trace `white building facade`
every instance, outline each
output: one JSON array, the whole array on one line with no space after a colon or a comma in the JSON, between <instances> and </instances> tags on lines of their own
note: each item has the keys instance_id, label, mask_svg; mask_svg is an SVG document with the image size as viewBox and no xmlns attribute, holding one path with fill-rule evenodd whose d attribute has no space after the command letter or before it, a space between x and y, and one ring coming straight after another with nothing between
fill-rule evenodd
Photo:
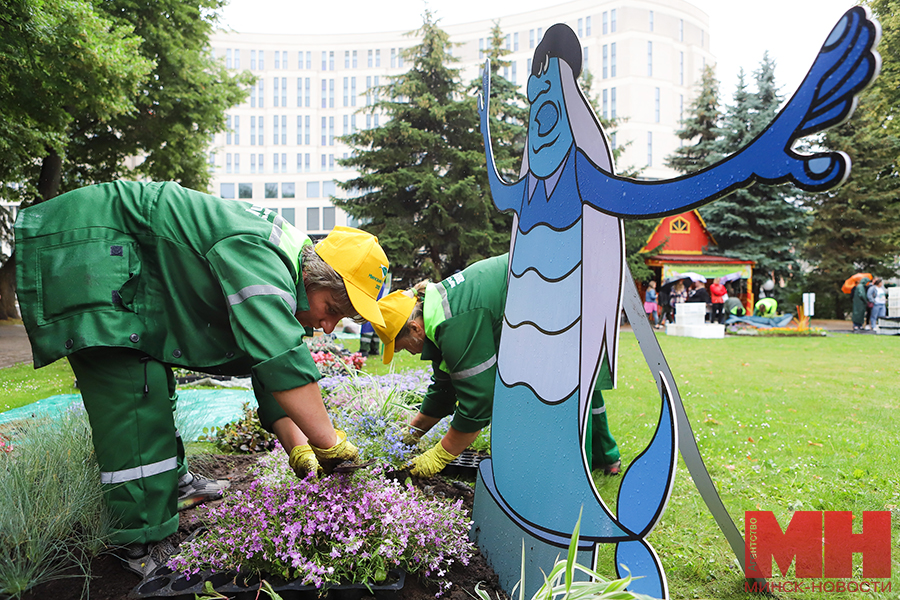
<instances>
[{"instance_id":1,"label":"white building facade","mask_svg":"<svg viewBox=\"0 0 900 600\"><path fill-rule=\"evenodd\" d=\"M324 235L336 225L357 225L331 202L331 196L343 197L335 182L355 178L355 172L338 166L338 159L348 157L352 149L338 141L339 136L382 124L384 115L360 114L360 109L375 101L373 89L407 70L400 51L418 42L403 31L362 34L324 35L277 35L218 31L210 40L214 53L233 70L249 70L259 78L246 102L227 111L228 132L216 135L211 148L212 193L227 198L246 199L274 211L310 235ZM662 163L680 144L674 133L698 90L703 66L715 63L710 52L709 16L683 0L575 0L544 9L506 16L499 19L512 65L500 74L519 85L524 94L535 47L550 26L563 21L576 32L583 46L583 68L594 74L593 92L604 116L621 120L611 144L626 147L618 166L642 168L642 178L659 179L677 175ZM459 46L453 48L464 83L476 78L490 42L493 19L457 25L439 24Z\"/></svg>"}]
</instances>

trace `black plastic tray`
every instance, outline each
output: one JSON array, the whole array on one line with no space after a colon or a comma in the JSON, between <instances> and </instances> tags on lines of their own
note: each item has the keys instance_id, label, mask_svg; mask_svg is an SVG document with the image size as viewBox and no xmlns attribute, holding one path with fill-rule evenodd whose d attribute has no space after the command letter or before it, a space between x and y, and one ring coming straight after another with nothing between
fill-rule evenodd
<instances>
[{"instance_id":1,"label":"black plastic tray","mask_svg":"<svg viewBox=\"0 0 900 600\"><path fill-rule=\"evenodd\" d=\"M447 464L440 474L452 477L457 477L474 481L477 475L478 467L481 460L487 456L471 450L465 450L456 458Z\"/></svg>"},{"instance_id":2,"label":"black plastic tray","mask_svg":"<svg viewBox=\"0 0 900 600\"><path fill-rule=\"evenodd\" d=\"M253 600L257 598L260 586L260 578L254 575L246 576L238 576L235 572L223 573L200 572L188 578L183 574L172 571L166 567L160 567L136 586L128 598L167 598L175 600L194 600L196 594L202 594L206 580L210 582L215 590L236 600ZM301 585L298 581L286 582L276 577L264 578L284 600L358 600L364 595L373 595L380 600L389 600L404 586L406 573L400 570L391 570L388 575L388 580L392 583L382 584L326 584L322 589L309 585Z\"/></svg>"}]
</instances>

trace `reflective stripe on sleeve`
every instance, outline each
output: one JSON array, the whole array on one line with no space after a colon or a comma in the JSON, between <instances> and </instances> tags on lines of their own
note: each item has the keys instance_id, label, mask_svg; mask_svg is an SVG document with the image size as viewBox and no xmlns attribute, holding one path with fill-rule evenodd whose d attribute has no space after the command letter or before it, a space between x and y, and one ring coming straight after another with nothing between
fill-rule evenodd
<instances>
[{"instance_id":1,"label":"reflective stripe on sleeve","mask_svg":"<svg viewBox=\"0 0 900 600\"><path fill-rule=\"evenodd\" d=\"M117 484L152 476L169 471L177 469L177 458L173 457L168 459L147 465L143 465L133 468L110 472L100 472L101 484Z\"/></svg>"},{"instance_id":2,"label":"reflective stripe on sleeve","mask_svg":"<svg viewBox=\"0 0 900 600\"><path fill-rule=\"evenodd\" d=\"M497 357L496 354L482 363L471 368L449 374L451 379L458 380L469 378L485 371L495 365L497 361Z\"/></svg>"},{"instance_id":3,"label":"reflective stripe on sleeve","mask_svg":"<svg viewBox=\"0 0 900 600\"><path fill-rule=\"evenodd\" d=\"M593 416L594 415L598 415L606 412L606 408L607 407L603 406L598 408L593 408L591 412Z\"/></svg>"},{"instance_id":4,"label":"reflective stripe on sleeve","mask_svg":"<svg viewBox=\"0 0 900 600\"><path fill-rule=\"evenodd\" d=\"M269 295L273 295L281 297L289 306L292 313L296 311L296 299L289 293L275 286L267 285L252 285L244 288L235 293L228 296L228 301L230 306L234 306L254 296Z\"/></svg>"}]
</instances>

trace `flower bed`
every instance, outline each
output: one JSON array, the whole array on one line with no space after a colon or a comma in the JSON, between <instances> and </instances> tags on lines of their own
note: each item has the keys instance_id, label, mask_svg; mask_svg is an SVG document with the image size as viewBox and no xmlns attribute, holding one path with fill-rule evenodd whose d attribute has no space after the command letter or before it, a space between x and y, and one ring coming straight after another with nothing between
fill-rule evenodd
<instances>
[{"instance_id":1,"label":"flower bed","mask_svg":"<svg viewBox=\"0 0 900 600\"><path fill-rule=\"evenodd\" d=\"M197 574L201 571L259 573L318 587L331 583L383 582L389 571L396 568L436 580L442 593L451 585L441 578L455 561L466 565L474 548L468 540L469 520L460 500L452 503L439 498L429 498L410 484L404 485L384 477L380 469L324 478L297 480L281 447L276 449L259 461L256 481L247 490L226 496L220 505L208 508L201 518L209 531L184 544L168 566L183 573Z\"/></svg>"}]
</instances>

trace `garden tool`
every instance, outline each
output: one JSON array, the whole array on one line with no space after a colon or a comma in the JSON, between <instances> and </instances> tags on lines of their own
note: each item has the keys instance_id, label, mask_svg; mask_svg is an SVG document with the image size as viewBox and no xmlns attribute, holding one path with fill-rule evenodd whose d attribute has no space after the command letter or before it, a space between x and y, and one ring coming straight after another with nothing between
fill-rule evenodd
<instances>
[{"instance_id":1,"label":"garden tool","mask_svg":"<svg viewBox=\"0 0 900 600\"><path fill-rule=\"evenodd\" d=\"M333 447L322 449L309 444L316 457L322 470L326 474L331 474L338 465L345 462L355 463L357 461L359 454L358 448L351 443L346 438L346 433L341 430L335 430L337 442Z\"/></svg>"},{"instance_id":2,"label":"garden tool","mask_svg":"<svg viewBox=\"0 0 900 600\"><path fill-rule=\"evenodd\" d=\"M410 474L417 477L427 478L435 475L445 468L445 466L457 457L444 449L440 441L424 453L412 459L407 466L410 470Z\"/></svg>"}]
</instances>

